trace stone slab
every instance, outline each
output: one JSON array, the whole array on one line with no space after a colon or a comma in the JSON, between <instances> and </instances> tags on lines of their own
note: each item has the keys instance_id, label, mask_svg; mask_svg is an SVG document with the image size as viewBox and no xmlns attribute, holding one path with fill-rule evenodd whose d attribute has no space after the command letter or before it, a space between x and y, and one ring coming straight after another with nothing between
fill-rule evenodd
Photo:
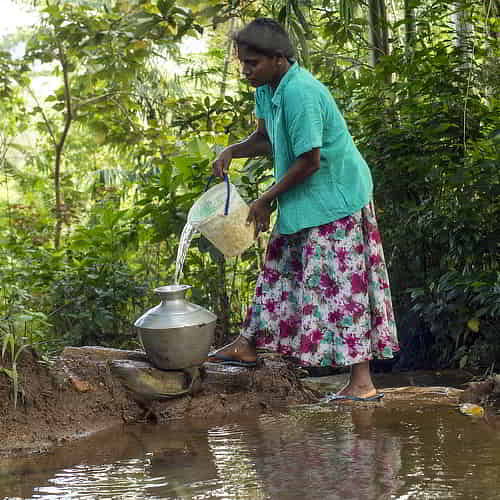
<instances>
[{"instance_id":1,"label":"stone slab","mask_svg":"<svg viewBox=\"0 0 500 500\"><path fill-rule=\"evenodd\" d=\"M86 346L82 347L65 347L61 355L61 359L73 359L84 358L87 360L102 361L131 359L141 361L147 361L148 359L144 351L136 350L127 350L95 346Z\"/></svg>"}]
</instances>

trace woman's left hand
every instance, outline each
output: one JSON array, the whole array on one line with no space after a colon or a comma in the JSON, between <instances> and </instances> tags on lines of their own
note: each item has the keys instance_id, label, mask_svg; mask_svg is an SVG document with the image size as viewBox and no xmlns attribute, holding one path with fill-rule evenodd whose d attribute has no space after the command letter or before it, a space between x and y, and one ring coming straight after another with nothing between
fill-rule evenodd
<instances>
[{"instance_id":1,"label":"woman's left hand","mask_svg":"<svg viewBox=\"0 0 500 500\"><path fill-rule=\"evenodd\" d=\"M249 213L247 219L247 223L255 222L255 237L257 237L260 232L264 232L269 229L270 221L270 217L273 210L270 203L266 199L260 198L251 203Z\"/></svg>"}]
</instances>

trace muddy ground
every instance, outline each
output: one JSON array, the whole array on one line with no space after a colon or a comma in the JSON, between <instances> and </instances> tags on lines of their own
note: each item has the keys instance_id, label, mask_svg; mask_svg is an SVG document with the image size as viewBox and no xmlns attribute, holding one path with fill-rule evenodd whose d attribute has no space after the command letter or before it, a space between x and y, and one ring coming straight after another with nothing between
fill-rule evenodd
<instances>
[{"instance_id":1,"label":"muddy ground","mask_svg":"<svg viewBox=\"0 0 500 500\"><path fill-rule=\"evenodd\" d=\"M146 359L144 353L95 347L67 347L61 356L49 364L40 360L33 351L24 351L18 362L21 389L15 409L11 379L0 369L0 458L48 452L55 446L125 423L145 422L160 423L187 417L221 417L254 409L269 410L295 404L317 402L324 394L337 392L347 379L347 374L315 378L304 377L304 373L277 355L261 356L257 370L205 364L203 379L196 394L163 400L145 399L126 389L113 370L113 364L120 360L137 361ZM375 384L386 392L385 401L400 401L404 404L449 404L457 407L464 402L480 404L496 401L497 409L500 402L500 376L492 377L485 381L471 383L471 374L464 372L451 372L441 374L437 372L407 372L388 376L386 382L384 374L374 375ZM10 364L0 358L0 367L10 368Z\"/></svg>"},{"instance_id":2,"label":"muddy ground","mask_svg":"<svg viewBox=\"0 0 500 500\"><path fill-rule=\"evenodd\" d=\"M18 395L17 408L14 408L12 381L0 369L0 457L42 453L50 450L55 445L124 423L131 423L145 420L160 424L174 418L223 415L241 412L253 408L267 409L291 404L317 401L318 393L302 383L296 370L281 359L264 359L257 370L234 368L221 372L215 367L207 370L198 394L160 401L145 400L126 390L118 378L114 376L110 368L112 360L134 358L135 352L101 348L84 347L80 348L67 348L60 357L50 364L44 363L31 351L25 351L18 361L18 370L22 392ZM10 367L0 356L0 366Z\"/></svg>"}]
</instances>

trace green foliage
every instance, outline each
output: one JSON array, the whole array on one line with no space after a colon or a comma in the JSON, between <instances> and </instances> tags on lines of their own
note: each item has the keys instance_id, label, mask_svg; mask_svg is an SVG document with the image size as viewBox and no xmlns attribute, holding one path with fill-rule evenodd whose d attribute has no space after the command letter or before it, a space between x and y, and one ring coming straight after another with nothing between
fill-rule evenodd
<instances>
[{"instance_id":1,"label":"green foliage","mask_svg":"<svg viewBox=\"0 0 500 500\"><path fill-rule=\"evenodd\" d=\"M132 343L133 321L140 311L147 286L138 279L126 260L127 252L137 244L137 234L135 226L131 223L126 211L117 210L111 202L95 207L87 227L81 227L76 230L65 252L64 263L55 274L49 294L50 307L54 313L53 325L55 334L67 345L100 345L120 347Z\"/></svg>"},{"instance_id":2,"label":"green foliage","mask_svg":"<svg viewBox=\"0 0 500 500\"><path fill-rule=\"evenodd\" d=\"M14 406L16 409L19 395L23 398L24 394L21 376L19 372L17 363L20 356L26 349L41 348L40 344L45 340L43 333L50 325L47 320L47 316L43 313L29 310L17 303L12 303L7 296L5 289L1 308L2 314L0 321L0 335L1 355L4 362L10 366L0 366L0 372L3 372L11 380L12 384Z\"/></svg>"},{"instance_id":3,"label":"green foliage","mask_svg":"<svg viewBox=\"0 0 500 500\"><path fill-rule=\"evenodd\" d=\"M298 47L299 59L329 86L346 117L356 141L372 167L376 188L376 204L390 273L401 340L413 357L427 364L478 367L490 364L500 351L498 297L500 219L499 134L500 129L498 15L495 5L487 13L478 2L461 2L474 28L473 35L457 37L450 2L419 2L412 37L402 32L411 19L390 18L391 50L372 67L369 60L372 47L365 38L371 26L364 3L343 1L338 4L321 0L203 1L130 0L107 2L79 1L42 4L44 19L28 42L26 57L16 61L5 51L0 52L0 110L4 118L0 127L0 276L5 298L0 311L8 326L1 341L9 360L27 344L51 351L65 343L123 346L134 343L132 322L151 305L153 287L173 282L179 238L190 208L205 188L216 152L253 131L253 91L239 81L236 65L230 64L227 72L220 70L231 60L225 31L256 16L276 16L288 27ZM225 260L203 237L195 237L185 263L183 281L193 286L191 300L213 310L219 318L218 343L237 332L252 294L266 243L264 238L238 259ZM253 200L272 182L270 160L235 161L229 176L247 202ZM27 97L27 70L40 60L58 85L35 102ZM55 213L54 170L57 143L71 102L72 123L64 148L64 163L60 178L61 202ZM203 32L207 42L207 54L181 58L182 40L187 35L196 37ZM62 246L58 252L51 245L57 214L62 222ZM165 61L184 61L186 74L171 77ZM34 310L45 321L28 320L29 329L12 318ZM18 132L29 131L28 140L19 141ZM21 153L19 162L12 161L12 152Z\"/></svg>"},{"instance_id":4,"label":"green foliage","mask_svg":"<svg viewBox=\"0 0 500 500\"><path fill-rule=\"evenodd\" d=\"M0 97L2 100L8 98L13 98L17 92L17 85L20 84L24 85L28 82L25 75L28 70L28 66L19 61L13 59L9 51L0 48Z\"/></svg>"},{"instance_id":5,"label":"green foliage","mask_svg":"<svg viewBox=\"0 0 500 500\"><path fill-rule=\"evenodd\" d=\"M136 224L140 225L143 236L156 243L166 242L159 257L159 265L164 270L153 277L153 286L173 282L180 234L187 220L187 215L192 205L203 192L211 175L211 161L216 157L214 152L219 146L220 138L210 135L192 138L187 132L188 140L178 144L178 151L176 155L146 162L147 168L139 185L133 216ZM198 236L193 241L184 264L183 282L193 286L192 300L214 311L219 318L219 340L226 339L241 324L254 287L257 268L254 261L262 259L263 249L258 247L248 250L242 257L225 261L222 255L204 237ZM269 163L261 160L253 163L255 168L242 168L241 172L235 171L231 172L231 179L243 197L249 201L256 198L259 190L269 179L268 171ZM233 100L232 113L244 113L247 107L237 108ZM203 104L195 103L186 111L202 106L210 106L210 101L204 100ZM144 260L141 271L147 274L151 262ZM218 129L219 123L214 120L209 126ZM239 114L233 123L239 122L243 118ZM217 115L220 120L225 119L223 114ZM152 153L143 151L142 156ZM186 122L192 122L188 117Z\"/></svg>"},{"instance_id":6,"label":"green foliage","mask_svg":"<svg viewBox=\"0 0 500 500\"><path fill-rule=\"evenodd\" d=\"M53 309L57 313L53 319L54 331L66 345L96 345L122 347L134 344L132 323L140 309L141 299L145 293L146 287L137 282L133 272L122 262L104 262L98 254L90 252L84 255L77 255L80 259L77 264L63 270L56 276L50 297Z\"/></svg>"},{"instance_id":7,"label":"green foliage","mask_svg":"<svg viewBox=\"0 0 500 500\"><path fill-rule=\"evenodd\" d=\"M400 324L406 324L406 316L412 316L406 293L408 289L418 288L427 292L413 296L414 303L413 312L418 312L422 328L429 330L432 335L424 349L431 347L435 362L440 365L457 364L479 367L491 361L490 355L480 359L477 347L489 345L494 353L499 351L500 341L488 330L473 346L463 342L463 328L459 327L478 314L474 309L478 302L460 280L449 278L457 273L471 282L482 282L483 273L498 273L500 242L500 165L499 144L494 131L500 127L500 102L495 94L490 94L486 88L498 88L498 83L481 71L482 49L476 48L475 58L464 64L463 53L448 40L437 40L430 47L423 44L413 52L410 66L405 51L397 50L380 62L375 72L362 70L358 79L346 80L340 98L346 108L352 110L348 115L363 152L372 167L376 186L376 203L389 265L396 307ZM495 288L495 280L485 280L481 294L493 315L489 321L498 322L498 295L484 291ZM441 294L450 292L459 296L453 299L462 305L464 316L456 315L455 306ZM401 334L404 345L412 342L404 330ZM386 75L393 75L393 81L388 83Z\"/></svg>"},{"instance_id":8,"label":"green foliage","mask_svg":"<svg viewBox=\"0 0 500 500\"><path fill-rule=\"evenodd\" d=\"M457 272L448 272L441 276L437 282L431 282L428 287L410 290L413 305L411 311L416 313L428 327L436 342L427 347L429 350L428 357L433 360L438 366L456 362L460 367L494 365L500 354L500 344L498 340L498 319L500 315L500 272L462 274Z\"/></svg>"},{"instance_id":9,"label":"green foliage","mask_svg":"<svg viewBox=\"0 0 500 500\"><path fill-rule=\"evenodd\" d=\"M2 358L5 359L6 352L9 351L11 363L11 367L9 368L0 365L0 372L3 372L11 380L12 384L14 403L14 408L17 408L17 403L19 395L24 396L24 394L17 367L17 359L27 345L20 343L18 338L10 334L4 334L3 339Z\"/></svg>"}]
</instances>

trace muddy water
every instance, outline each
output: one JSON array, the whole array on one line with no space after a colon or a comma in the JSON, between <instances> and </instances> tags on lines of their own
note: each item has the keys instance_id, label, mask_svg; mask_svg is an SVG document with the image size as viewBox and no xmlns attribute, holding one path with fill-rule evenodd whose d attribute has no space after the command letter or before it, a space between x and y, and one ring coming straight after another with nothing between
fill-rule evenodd
<instances>
[{"instance_id":1,"label":"muddy water","mask_svg":"<svg viewBox=\"0 0 500 500\"><path fill-rule=\"evenodd\" d=\"M454 407L436 404L424 406L417 403L385 402L361 407L343 404L302 406L271 414L258 414L218 421L181 421L161 426L134 425L99 434L78 443L61 447L50 455L0 462L0 498L75 499L283 499L491 499L500 498L500 425L496 426L495 414L485 419L476 419L462 415Z\"/></svg>"}]
</instances>

